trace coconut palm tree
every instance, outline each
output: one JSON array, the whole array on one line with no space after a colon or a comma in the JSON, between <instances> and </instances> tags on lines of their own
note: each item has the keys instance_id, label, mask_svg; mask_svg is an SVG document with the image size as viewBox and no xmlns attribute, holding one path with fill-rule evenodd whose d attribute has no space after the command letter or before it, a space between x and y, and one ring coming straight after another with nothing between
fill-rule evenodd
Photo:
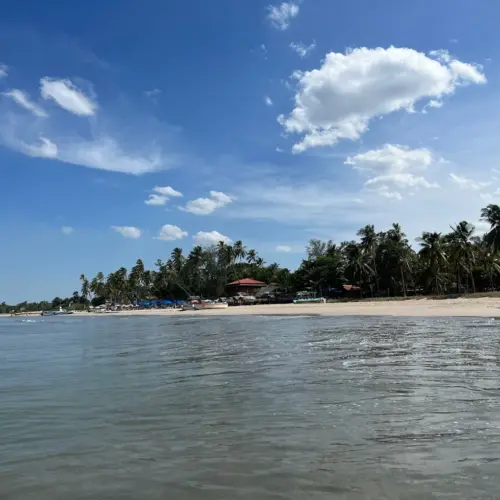
<instances>
[{"instance_id":1,"label":"coconut palm tree","mask_svg":"<svg viewBox=\"0 0 500 500\"><path fill-rule=\"evenodd\" d=\"M486 243L492 247L496 253L496 251L500 250L500 205L490 204L481 210L481 220L485 221L490 224L490 231L486 234L485 239Z\"/></svg>"},{"instance_id":2,"label":"coconut palm tree","mask_svg":"<svg viewBox=\"0 0 500 500\"><path fill-rule=\"evenodd\" d=\"M466 221L462 221L455 226L451 226L452 232L447 237L449 248L450 260L455 270L457 278L457 291L460 291L461 279L463 274L469 277L471 281L473 292L475 292L475 283L473 273L473 267L475 263L475 247L473 242L475 227Z\"/></svg>"},{"instance_id":3,"label":"coconut palm tree","mask_svg":"<svg viewBox=\"0 0 500 500\"><path fill-rule=\"evenodd\" d=\"M444 290L445 274L448 261L445 249L445 242L441 234L436 232L423 232L421 237L416 239L420 244L421 248L418 254L422 260L425 267L424 276L428 287L440 295Z\"/></svg>"},{"instance_id":4,"label":"coconut palm tree","mask_svg":"<svg viewBox=\"0 0 500 500\"><path fill-rule=\"evenodd\" d=\"M247 252L246 259L247 263L250 264L254 264L256 261L258 257L256 250L252 249L251 249Z\"/></svg>"},{"instance_id":5,"label":"coconut palm tree","mask_svg":"<svg viewBox=\"0 0 500 500\"><path fill-rule=\"evenodd\" d=\"M241 240L239 240L234 243L233 248L233 253L234 261L239 261L245 258L247 254L247 251Z\"/></svg>"}]
</instances>

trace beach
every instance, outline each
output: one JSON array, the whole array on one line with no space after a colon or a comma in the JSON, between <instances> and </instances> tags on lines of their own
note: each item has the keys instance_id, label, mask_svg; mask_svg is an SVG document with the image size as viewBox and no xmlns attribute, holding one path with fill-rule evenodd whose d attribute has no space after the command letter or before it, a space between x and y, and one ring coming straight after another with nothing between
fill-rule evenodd
<instances>
[{"instance_id":1,"label":"beach","mask_svg":"<svg viewBox=\"0 0 500 500\"><path fill-rule=\"evenodd\" d=\"M438 300L425 298L404 300L370 300L355 302L339 302L323 304L278 304L230 307L226 309L195 311L183 311L176 309L131 310L101 313L91 312L79 312L74 314L80 316L158 316L185 315L208 316L237 316L260 315L307 315L330 316L379 316L414 317L500 317L500 298L483 297L481 298L467 298L445 299ZM11 315L2 315L7 318ZM31 316L38 313L30 313Z\"/></svg>"}]
</instances>

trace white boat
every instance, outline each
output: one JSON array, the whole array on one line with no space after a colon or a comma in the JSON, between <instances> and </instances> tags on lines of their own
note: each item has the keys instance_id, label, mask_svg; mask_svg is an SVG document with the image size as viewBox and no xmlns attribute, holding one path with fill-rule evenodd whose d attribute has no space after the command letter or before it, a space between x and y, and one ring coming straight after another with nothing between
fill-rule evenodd
<instances>
[{"instance_id":1,"label":"white boat","mask_svg":"<svg viewBox=\"0 0 500 500\"><path fill-rule=\"evenodd\" d=\"M305 291L301 291L303 292L298 292L296 296L293 301L294 304L313 303L326 303L326 299L323 297L317 297L315 292Z\"/></svg>"},{"instance_id":2,"label":"white boat","mask_svg":"<svg viewBox=\"0 0 500 500\"><path fill-rule=\"evenodd\" d=\"M43 311L41 314L41 316L54 316L65 315L69 315L75 313L72 311L68 311L59 307L59 310L57 311Z\"/></svg>"},{"instance_id":3,"label":"white boat","mask_svg":"<svg viewBox=\"0 0 500 500\"><path fill-rule=\"evenodd\" d=\"M206 300L208 301L204 301L192 302L192 306L194 310L205 310L220 309L224 309L228 308L228 303L226 302L218 302L212 301Z\"/></svg>"}]
</instances>

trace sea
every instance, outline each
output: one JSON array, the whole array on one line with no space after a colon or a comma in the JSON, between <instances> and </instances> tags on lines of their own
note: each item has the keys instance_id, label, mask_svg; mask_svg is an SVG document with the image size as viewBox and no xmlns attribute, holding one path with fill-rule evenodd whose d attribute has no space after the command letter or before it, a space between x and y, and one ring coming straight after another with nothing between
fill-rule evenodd
<instances>
[{"instance_id":1,"label":"sea","mask_svg":"<svg viewBox=\"0 0 500 500\"><path fill-rule=\"evenodd\" d=\"M315 499L376 500L456 499L497 500L500 496L500 321L486 318L282 317L202 317L180 315L168 317L22 317L0 319L0 500L129 500L234 500Z\"/></svg>"}]
</instances>

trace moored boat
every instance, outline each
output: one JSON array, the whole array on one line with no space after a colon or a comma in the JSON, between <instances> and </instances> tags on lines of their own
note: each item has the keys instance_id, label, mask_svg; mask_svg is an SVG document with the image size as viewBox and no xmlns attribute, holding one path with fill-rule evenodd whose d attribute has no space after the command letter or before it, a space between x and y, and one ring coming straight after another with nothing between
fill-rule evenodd
<instances>
[{"instance_id":1,"label":"moored boat","mask_svg":"<svg viewBox=\"0 0 500 500\"><path fill-rule=\"evenodd\" d=\"M305 291L301 291L300 293L299 291L293 301L294 304L315 303L326 303L326 299L323 297L317 297L315 292Z\"/></svg>"},{"instance_id":2,"label":"moored boat","mask_svg":"<svg viewBox=\"0 0 500 500\"><path fill-rule=\"evenodd\" d=\"M60 307L59 310L55 311L43 311L41 314L41 316L52 316L69 315L75 313L72 311L68 311Z\"/></svg>"}]
</instances>

